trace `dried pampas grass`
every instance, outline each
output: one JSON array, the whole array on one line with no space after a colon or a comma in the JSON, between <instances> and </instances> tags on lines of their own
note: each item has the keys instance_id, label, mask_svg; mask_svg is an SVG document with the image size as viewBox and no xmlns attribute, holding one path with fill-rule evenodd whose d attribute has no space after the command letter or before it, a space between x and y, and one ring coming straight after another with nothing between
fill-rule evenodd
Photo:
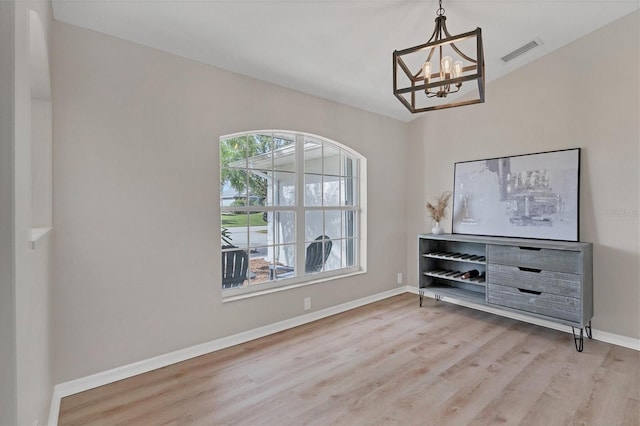
<instances>
[{"instance_id":1,"label":"dried pampas grass","mask_svg":"<svg viewBox=\"0 0 640 426\"><path fill-rule=\"evenodd\" d=\"M450 191L444 191L439 197L435 198L435 204L427 203L426 206L428 214L435 222L439 222L446 217L447 210L449 201L452 195Z\"/></svg>"}]
</instances>

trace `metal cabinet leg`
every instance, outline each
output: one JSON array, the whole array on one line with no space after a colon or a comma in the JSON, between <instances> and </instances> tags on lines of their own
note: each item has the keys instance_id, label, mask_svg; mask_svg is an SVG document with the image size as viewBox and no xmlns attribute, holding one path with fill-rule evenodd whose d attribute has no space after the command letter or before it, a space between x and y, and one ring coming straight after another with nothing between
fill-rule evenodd
<instances>
[{"instance_id":1,"label":"metal cabinet leg","mask_svg":"<svg viewBox=\"0 0 640 426\"><path fill-rule=\"evenodd\" d=\"M419 305L421 308L423 304L424 292L424 291L421 287L419 290Z\"/></svg>"},{"instance_id":2,"label":"metal cabinet leg","mask_svg":"<svg viewBox=\"0 0 640 426\"><path fill-rule=\"evenodd\" d=\"M583 334L583 330L584 329L580 328L579 338L576 334L575 329L576 328L572 327L572 331L574 340L575 347L578 352L583 352L584 342Z\"/></svg>"},{"instance_id":3,"label":"metal cabinet leg","mask_svg":"<svg viewBox=\"0 0 640 426\"><path fill-rule=\"evenodd\" d=\"M585 329L587 336L590 339L592 339L592 334L591 321L589 321L588 325L585 325L584 329Z\"/></svg>"}]
</instances>

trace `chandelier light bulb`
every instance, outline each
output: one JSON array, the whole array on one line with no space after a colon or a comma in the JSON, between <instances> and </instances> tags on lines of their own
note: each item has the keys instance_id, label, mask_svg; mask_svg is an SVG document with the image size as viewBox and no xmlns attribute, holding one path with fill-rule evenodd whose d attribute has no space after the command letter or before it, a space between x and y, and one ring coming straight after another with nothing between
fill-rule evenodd
<instances>
[{"instance_id":1,"label":"chandelier light bulb","mask_svg":"<svg viewBox=\"0 0 640 426\"><path fill-rule=\"evenodd\" d=\"M453 63L452 76L453 78L457 78L461 76L462 75L463 65L462 61L456 61Z\"/></svg>"},{"instance_id":2,"label":"chandelier light bulb","mask_svg":"<svg viewBox=\"0 0 640 426\"><path fill-rule=\"evenodd\" d=\"M441 79L449 78L451 71L452 63L452 59L450 56L446 56L441 59L441 66L440 71Z\"/></svg>"},{"instance_id":3,"label":"chandelier light bulb","mask_svg":"<svg viewBox=\"0 0 640 426\"><path fill-rule=\"evenodd\" d=\"M431 65L429 61L427 61L423 64L422 71L425 84L429 84L431 76Z\"/></svg>"}]
</instances>

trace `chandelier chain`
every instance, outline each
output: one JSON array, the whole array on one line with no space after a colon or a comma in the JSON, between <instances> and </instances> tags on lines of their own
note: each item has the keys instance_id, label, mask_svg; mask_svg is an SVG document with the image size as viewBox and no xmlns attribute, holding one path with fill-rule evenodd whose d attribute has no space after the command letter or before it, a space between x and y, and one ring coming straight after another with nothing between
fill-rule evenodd
<instances>
[{"instance_id":1,"label":"chandelier chain","mask_svg":"<svg viewBox=\"0 0 640 426\"><path fill-rule=\"evenodd\" d=\"M439 7L437 11L437 15L440 16L444 15L445 11L445 10L442 6L442 0L439 0Z\"/></svg>"}]
</instances>

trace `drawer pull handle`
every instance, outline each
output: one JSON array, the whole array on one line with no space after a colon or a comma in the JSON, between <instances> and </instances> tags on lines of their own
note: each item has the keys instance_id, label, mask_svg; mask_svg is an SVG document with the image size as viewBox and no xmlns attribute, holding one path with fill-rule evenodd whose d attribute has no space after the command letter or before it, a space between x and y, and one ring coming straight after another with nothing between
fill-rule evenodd
<instances>
[{"instance_id":1,"label":"drawer pull handle","mask_svg":"<svg viewBox=\"0 0 640 426\"><path fill-rule=\"evenodd\" d=\"M519 248L522 250L539 251L541 250L541 248L529 247L524 247L520 246Z\"/></svg>"},{"instance_id":2,"label":"drawer pull handle","mask_svg":"<svg viewBox=\"0 0 640 426\"><path fill-rule=\"evenodd\" d=\"M526 272L540 273L542 271L539 269L523 267L518 267L519 270Z\"/></svg>"},{"instance_id":3,"label":"drawer pull handle","mask_svg":"<svg viewBox=\"0 0 640 426\"><path fill-rule=\"evenodd\" d=\"M540 295L541 293L542 292L530 290L526 289L518 288L519 291L523 293L526 293L536 295Z\"/></svg>"}]
</instances>

